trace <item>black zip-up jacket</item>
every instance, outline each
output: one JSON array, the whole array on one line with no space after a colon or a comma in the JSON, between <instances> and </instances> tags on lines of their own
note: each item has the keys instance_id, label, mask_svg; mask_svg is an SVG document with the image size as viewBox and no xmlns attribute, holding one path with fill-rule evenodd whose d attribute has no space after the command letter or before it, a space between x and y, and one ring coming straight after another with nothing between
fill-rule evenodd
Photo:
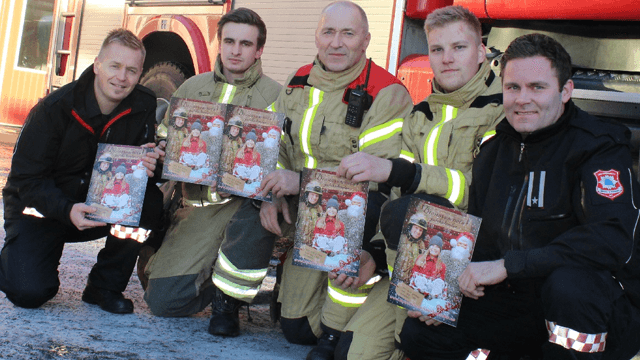
<instances>
[{"instance_id":1,"label":"black zip-up jacket","mask_svg":"<svg viewBox=\"0 0 640 360\"><path fill-rule=\"evenodd\" d=\"M73 227L69 215L74 203L85 202L98 142L127 145L140 145L155 141L155 115L156 101L154 92L138 84L129 96L123 100L109 116L102 116L93 89L95 76L92 65L82 73L78 80L64 86L39 101L29 113L14 149L10 172L3 192L5 220L12 220L20 217L25 207L33 207L47 218L55 219Z\"/></svg>"},{"instance_id":2,"label":"black zip-up jacket","mask_svg":"<svg viewBox=\"0 0 640 360\"><path fill-rule=\"evenodd\" d=\"M640 251L635 241L639 215L638 185L633 172L629 145L630 131L623 126L598 119L581 110L569 101L562 116L551 126L531 133L524 140L505 119L496 127L497 135L484 145L474 163L469 212L483 218L474 254L473 261L504 259L509 279L523 279L544 278L558 267L574 267L611 271L626 288L636 294L640 293L639 261Z\"/></svg>"}]
</instances>

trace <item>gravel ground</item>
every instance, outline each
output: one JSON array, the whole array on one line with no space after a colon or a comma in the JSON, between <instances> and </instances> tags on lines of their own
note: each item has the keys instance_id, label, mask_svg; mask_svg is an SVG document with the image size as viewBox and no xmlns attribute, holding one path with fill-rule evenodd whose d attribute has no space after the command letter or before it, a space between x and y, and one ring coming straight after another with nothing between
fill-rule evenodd
<instances>
[{"instance_id":1,"label":"gravel ground","mask_svg":"<svg viewBox=\"0 0 640 360\"><path fill-rule=\"evenodd\" d=\"M311 347L288 344L284 338L278 324L273 324L270 319L268 301L274 282L273 270L266 279L256 305L251 305L249 319L246 308L241 308L240 315L242 334L236 338L220 338L208 334L207 329L211 312L210 308L187 318L160 318L152 315L143 299L143 292L135 270L124 296L134 301L135 310L133 314L117 315L104 312L97 306L84 303L81 298L88 274L96 259L97 253L104 245L104 239L90 242L66 244L59 269L61 285L58 294L39 309L26 309L15 307L0 291L0 359L304 359ZM4 187L9 170L12 144L0 144L0 188ZM4 223L0 220L0 249L4 243ZM0 199L0 218L3 205Z\"/></svg>"}]
</instances>

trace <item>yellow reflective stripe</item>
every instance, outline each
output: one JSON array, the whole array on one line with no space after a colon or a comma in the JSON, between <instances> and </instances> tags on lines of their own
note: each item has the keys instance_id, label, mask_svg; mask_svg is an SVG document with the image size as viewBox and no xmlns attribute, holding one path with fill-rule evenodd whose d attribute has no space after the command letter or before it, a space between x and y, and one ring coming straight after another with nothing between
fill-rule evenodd
<instances>
[{"instance_id":1,"label":"yellow reflective stripe","mask_svg":"<svg viewBox=\"0 0 640 360\"><path fill-rule=\"evenodd\" d=\"M377 143L385 140L391 137L402 130L404 119L398 118L379 125L365 131L359 136L359 151L367 147Z\"/></svg>"},{"instance_id":2,"label":"yellow reflective stripe","mask_svg":"<svg viewBox=\"0 0 640 360\"><path fill-rule=\"evenodd\" d=\"M442 114L442 119L437 125L432 128L427 137L427 140L424 145L425 163L429 165L436 166L438 165L437 156L437 151L438 143L443 124L453 119L457 116L457 108L447 105L443 105Z\"/></svg>"},{"instance_id":3,"label":"yellow reflective stripe","mask_svg":"<svg viewBox=\"0 0 640 360\"><path fill-rule=\"evenodd\" d=\"M368 293L350 293L338 288L332 286L329 280L328 291L328 295L334 302L346 307L360 307L366 300Z\"/></svg>"},{"instance_id":4,"label":"yellow reflective stripe","mask_svg":"<svg viewBox=\"0 0 640 360\"><path fill-rule=\"evenodd\" d=\"M465 178L461 171L447 168L446 170L448 183L448 189L447 193L445 197L453 204L457 206L461 203L464 195Z\"/></svg>"},{"instance_id":5,"label":"yellow reflective stripe","mask_svg":"<svg viewBox=\"0 0 640 360\"><path fill-rule=\"evenodd\" d=\"M394 269L392 265L388 265L389 278L391 279L393 274L393 271Z\"/></svg>"},{"instance_id":6,"label":"yellow reflective stripe","mask_svg":"<svg viewBox=\"0 0 640 360\"><path fill-rule=\"evenodd\" d=\"M220 103L228 104L232 101L236 91L236 86L229 84L224 84L223 89L218 101Z\"/></svg>"},{"instance_id":7,"label":"yellow reflective stripe","mask_svg":"<svg viewBox=\"0 0 640 360\"><path fill-rule=\"evenodd\" d=\"M305 167L314 169L317 165L317 162L313 156L311 144L311 132L313 121L315 117L318 106L322 101L324 92L313 87L310 89L309 100L309 107L304 111L302 120L300 126L300 146L302 153L306 155Z\"/></svg>"},{"instance_id":8,"label":"yellow reflective stripe","mask_svg":"<svg viewBox=\"0 0 640 360\"><path fill-rule=\"evenodd\" d=\"M246 270L240 270L232 264L224 254L220 250L218 260L219 265L228 273L238 278L251 281L262 280L266 275L268 269Z\"/></svg>"},{"instance_id":9,"label":"yellow reflective stripe","mask_svg":"<svg viewBox=\"0 0 640 360\"><path fill-rule=\"evenodd\" d=\"M282 164L282 163L278 161L276 165L276 169L285 169L285 168Z\"/></svg>"},{"instance_id":10,"label":"yellow reflective stripe","mask_svg":"<svg viewBox=\"0 0 640 360\"><path fill-rule=\"evenodd\" d=\"M223 278L216 274L212 275L212 280L216 287L217 287L221 290L228 295L235 297L255 297L259 291L260 285L256 288L242 286L235 284L224 278Z\"/></svg>"},{"instance_id":11,"label":"yellow reflective stripe","mask_svg":"<svg viewBox=\"0 0 640 360\"><path fill-rule=\"evenodd\" d=\"M168 135L168 131L167 127L164 124L160 123L162 124L158 125L156 132L158 138L165 139L166 139Z\"/></svg>"},{"instance_id":12,"label":"yellow reflective stripe","mask_svg":"<svg viewBox=\"0 0 640 360\"><path fill-rule=\"evenodd\" d=\"M495 130L491 130L491 131L486 132L483 136L481 140L480 145L487 141L496 135L496 131Z\"/></svg>"},{"instance_id":13,"label":"yellow reflective stripe","mask_svg":"<svg viewBox=\"0 0 640 360\"><path fill-rule=\"evenodd\" d=\"M267 111L275 112L275 102L265 108L266 112Z\"/></svg>"},{"instance_id":14,"label":"yellow reflective stripe","mask_svg":"<svg viewBox=\"0 0 640 360\"><path fill-rule=\"evenodd\" d=\"M405 150L401 150L400 156L399 157L406 160L411 162L412 164L415 160L415 155L411 152Z\"/></svg>"}]
</instances>

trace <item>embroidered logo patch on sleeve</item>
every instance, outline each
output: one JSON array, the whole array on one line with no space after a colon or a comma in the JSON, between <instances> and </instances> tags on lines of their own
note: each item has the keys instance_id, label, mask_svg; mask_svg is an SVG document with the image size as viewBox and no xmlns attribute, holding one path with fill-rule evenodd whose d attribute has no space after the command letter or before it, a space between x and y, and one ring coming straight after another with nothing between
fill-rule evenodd
<instances>
[{"instance_id":1,"label":"embroidered logo patch on sleeve","mask_svg":"<svg viewBox=\"0 0 640 360\"><path fill-rule=\"evenodd\" d=\"M599 170L594 173L597 182L596 189L596 193L604 197L608 198L612 200L624 193L624 189L620 181L619 175L619 171L611 169L607 171Z\"/></svg>"}]
</instances>

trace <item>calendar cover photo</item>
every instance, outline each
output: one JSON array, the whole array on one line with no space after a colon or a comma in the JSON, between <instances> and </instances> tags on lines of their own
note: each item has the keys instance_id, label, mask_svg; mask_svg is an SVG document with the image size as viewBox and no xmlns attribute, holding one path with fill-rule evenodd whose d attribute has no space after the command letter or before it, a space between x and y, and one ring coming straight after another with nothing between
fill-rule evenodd
<instances>
[{"instance_id":1,"label":"calendar cover photo","mask_svg":"<svg viewBox=\"0 0 640 360\"><path fill-rule=\"evenodd\" d=\"M333 271L351 276L358 276L368 194L368 182L360 183L354 183L330 171L305 168L302 173L300 196L296 226L293 255L293 264L323 271Z\"/></svg>"},{"instance_id":2,"label":"calendar cover photo","mask_svg":"<svg viewBox=\"0 0 640 360\"><path fill-rule=\"evenodd\" d=\"M154 149L134 146L119 145L100 143L98 149L85 204L98 208L96 212L86 215L88 219L114 224L133 226L138 226L141 214L148 178L142 159L146 153Z\"/></svg>"},{"instance_id":3,"label":"calendar cover photo","mask_svg":"<svg viewBox=\"0 0 640 360\"><path fill-rule=\"evenodd\" d=\"M446 324L456 326L462 299L457 280L471 260L481 221L478 217L428 202L414 197L410 203L405 219L389 289L388 301L411 310L416 310Z\"/></svg>"}]
</instances>

